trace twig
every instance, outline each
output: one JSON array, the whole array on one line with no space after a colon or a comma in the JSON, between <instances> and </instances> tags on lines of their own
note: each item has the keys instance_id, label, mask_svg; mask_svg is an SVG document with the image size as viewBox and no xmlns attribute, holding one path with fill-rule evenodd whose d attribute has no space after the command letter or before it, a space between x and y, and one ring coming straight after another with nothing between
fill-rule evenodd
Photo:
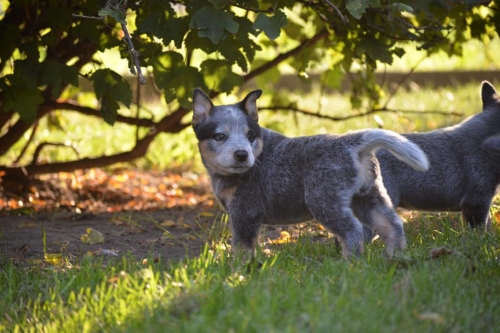
<instances>
[{"instance_id":1,"label":"twig","mask_svg":"<svg viewBox=\"0 0 500 333\"><path fill-rule=\"evenodd\" d=\"M424 60L429 56L425 55L418 60L408 73L407 73L397 82L396 87L389 95L384 104L382 108L386 109L389 103L405 81L413 74L416 69L420 64Z\"/></svg>"},{"instance_id":2,"label":"twig","mask_svg":"<svg viewBox=\"0 0 500 333\"><path fill-rule=\"evenodd\" d=\"M91 19L103 21L104 19L104 17L93 16L81 15L76 14L72 14L72 17L75 18Z\"/></svg>"},{"instance_id":3,"label":"twig","mask_svg":"<svg viewBox=\"0 0 500 333\"><path fill-rule=\"evenodd\" d=\"M28 147L31 143L34 137L39 124L39 120L36 120L33 126L32 132L31 133L26 143L22 149L19 155L13 163L15 165L17 165L26 152Z\"/></svg>"},{"instance_id":4,"label":"twig","mask_svg":"<svg viewBox=\"0 0 500 333\"><path fill-rule=\"evenodd\" d=\"M141 95L140 80L139 77L137 81L136 92L137 95L136 100L136 120L139 120L140 118L141 104L140 105L141 99ZM138 140L139 142L139 126L136 126L136 144Z\"/></svg>"},{"instance_id":5,"label":"twig","mask_svg":"<svg viewBox=\"0 0 500 333\"><path fill-rule=\"evenodd\" d=\"M35 150L31 164L32 165L34 165L38 164L38 158L43 148L47 146L55 146L68 147L73 149L73 150L79 159L80 157L78 150L72 145L67 144L63 143L43 142L39 144Z\"/></svg>"},{"instance_id":6,"label":"twig","mask_svg":"<svg viewBox=\"0 0 500 333\"><path fill-rule=\"evenodd\" d=\"M134 65L137 70L137 76L138 74L140 84L144 85L147 82L142 72L139 59L139 54L135 48L131 39L131 37L126 25L126 20L121 20L124 22L119 22L123 32L124 32L124 38ZM117 3L117 1L111 0L107 0L107 6L108 6L116 11L120 12L125 15L125 9L128 1L123 1L123 3ZM92 19L104 21L105 16L88 16L84 15L72 14L72 18L77 18ZM131 67L130 70L132 74L136 74L134 67Z\"/></svg>"},{"instance_id":7,"label":"twig","mask_svg":"<svg viewBox=\"0 0 500 333\"><path fill-rule=\"evenodd\" d=\"M136 50L131 39L131 37L127 28L125 20L125 23L119 22L121 26L124 33L124 38L128 47L131 56L136 69L137 69L137 76L138 74L140 84L144 85L147 82L142 72L139 60L139 54ZM108 5L118 11L120 11L125 15L125 10L127 3L125 0L122 4L118 4L118 7L113 5L113 0L107 2ZM133 68L130 69L132 74L136 74Z\"/></svg>"},{"instance_id":8,"label":"twig","mask_svg":"<svg viewBox=\"0 0 500 333\"><path fill-rule=\"evenodd\" d=\"M331 1L327 0L322 0L331 7L337 14L345 24L348 24L349 22L348 18L341 13L341 12L336 5L334 5Z\"/></svg>"}]
</instances>

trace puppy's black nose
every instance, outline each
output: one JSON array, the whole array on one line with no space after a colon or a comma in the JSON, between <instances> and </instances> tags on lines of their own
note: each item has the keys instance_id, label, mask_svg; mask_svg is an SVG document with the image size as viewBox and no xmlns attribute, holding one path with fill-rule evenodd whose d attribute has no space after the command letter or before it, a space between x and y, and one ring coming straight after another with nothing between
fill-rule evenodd
<instances>
[{"instance_id":1,"label":"puppy's black nose","mask_svg":"<svg viewBox=\"0 0 500 333\"><path fill-rule=\"evenodd\" d=\"M242 162L246 161L248 156L248 152L244 150L238 150L234 152L234 156L237 161Z\"/></svg>"}]
</instances>

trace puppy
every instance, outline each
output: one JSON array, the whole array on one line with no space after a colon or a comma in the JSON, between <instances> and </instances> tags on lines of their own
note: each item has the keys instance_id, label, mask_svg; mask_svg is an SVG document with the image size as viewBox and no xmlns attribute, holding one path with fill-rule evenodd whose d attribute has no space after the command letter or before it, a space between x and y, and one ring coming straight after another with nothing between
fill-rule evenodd
<instances>
[{"instance_id":1,"label":"puppy","mask_svg":"<svg viewBox=\"0 0 500 333\"><path fill-rule=\"evenodd\" d=\"M408 209L431 211L460 211L464 220L473 228L478 227L489 229L491 225L491 219L489 215L490 206L500 184L500 155L491 153L481 148L483 141L491 136L500 134L500 99L493 86L484 80L481 87L481 94L483 109L481 113L470 117L457 125L425 133L402 134L409 140L417 144L426 154L432 167L426 173L419 173L393 157L388 151L380 150L376 155L380 165L383 181L394 207L402 207ZM370 224L370 216L362 211L372 209L368 204L365 208L362 203L357 208L364 217L366 225ZM485 146L490 147L495 141L498 152L500 145L499 138L485 141ZM372 235L369 230L365 230L365 237L367 241Z\"/></svg>"},{"instance_id":2,"label":"puppy","mask_svg":"<svg viewBox=\"0 0 500 333\"><path fill-rule=\"evenodd\" d=\"M260 228L264 224L292 224L315 219L339 238L344 256L362 253L363 233L362 226L351 209L353 202L362 202L367 211L369 227L377 232L385 242L387 254L393 255L394 249L405 249L406 243L402 222L397 215L383 185L378 164L374 152L380 148L385 148L415 170L424 171L428 169L428 161L419 147L396 133L377 129L353 132L345 135L322 135L306 137L290 138L259 126L256 100L261 96L262 90L252 91L238 104L214 106L211 100L199 89L195 89L193 97L193 128L199 143L201 158L211 178L211 183L216 196L228 214L232 230L233 249L249 249L253 254Z\"/></svg>"},{"instance_id":3,"label":"puppy","mask_svg":"<svg viewBox=\"0 0 500 333\"><path fill-rule=\"evenodd\" d=\"M494 154L500 154L500 135L498 135L490 137L483 142L482 147L484 149Z\"/></svg>"}]
</instances>

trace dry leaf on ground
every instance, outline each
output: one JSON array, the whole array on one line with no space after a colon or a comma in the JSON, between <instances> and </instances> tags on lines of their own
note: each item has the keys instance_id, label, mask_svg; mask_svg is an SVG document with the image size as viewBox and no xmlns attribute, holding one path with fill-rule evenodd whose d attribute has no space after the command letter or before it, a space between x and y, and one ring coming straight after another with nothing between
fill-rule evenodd
<instances>
[{"instance_id":1,"label":"dry leaf on ground","mask_svg":"<svg viewBox=\"0 0 500 333\"><path fill-rule=\"evenodd\" d=\"M96 230L91 228L87 228L87 232L86 234L82 234L80 238L83 243L91 245L102 243L104 242L104 235L100 232Z\"/></svg>"}]
</instances>

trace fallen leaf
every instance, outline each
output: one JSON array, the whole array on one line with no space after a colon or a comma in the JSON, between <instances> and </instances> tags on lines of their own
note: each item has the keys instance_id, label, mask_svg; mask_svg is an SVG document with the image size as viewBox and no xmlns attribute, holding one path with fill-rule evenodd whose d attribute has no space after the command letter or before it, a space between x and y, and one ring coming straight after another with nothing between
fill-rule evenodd
<instances>
[{"instance_id":1,"label":"fallen leaf","mask_svg":"<svg viewBox=\"0 0 500 333\"><path fill-rule=\"evenodd\" d=\"M200 213L199 216L202 217L214 217L215 215L215 214L211 212L204 211Z\"/></svg>"},{"instance_id":2,"label":"fallen leaf","mask_svg":"<svg viewBox=\"0 0 500 333\"><path fill-rule=\"evenodd\" d=\"M435 259L443 256L447 256L454 253L453 252L453 251L448 249L445 247L441 247L433 249L430 252L430 258Z\"/></svg>"},{"instance_id":3,"label":"fallen leaf","mask_svg":"<svg viewBox=\"0 0 500 333\"><path fill-rule=\"evenodd\" d=\"M280 239L290 239L291 237L288 231L281 231L280 234Z\"/></svg>"},{"instance_id":4,"label":"fallen leaf","mask_svg":"<svg viewBox=\"0 0 500 333\"><path fill-rule=\"evenodd\" d=\"M94 252L96 253L93 254L100 256L100 255L104 256L113 257L117 257L118 255L118 251L116 250L104 249L100 249Z\"/></svg>"},{"instance_id":5,"label":"fallen leaf","mask_svg":"<svg viewBox=\"0 0 500 333\"><path fill-rule=\"evenodd\" d=\"M196 240L196 237L190 234L186 233L187 234L181 234L183 235L179 236L179 239L188 241L192 240Z\"/></svg>"},{"instance_id":6,"label":"fallen leaf","mask_svg":"<svg viewBox=\"0 0 500 333\"><path fill-rule=\"evenodd\" d=\"M160 222L160 226L165 227L174 227L176 225L175 221L171 220L166 220L168 221L165 221L161 223Z\"/></svg>"},{"instance_id":7,"label":"fallen leaf","mask_svg":"<svg viewBox=\"0 0 500 333\"><path fill-rule=\"evenodd\" d=\"M178 227L184 229L192 229L192 226L184 222L179 222L175 225Z\"/></svg>"},{"instance_id":8,"label":"fallen leaf","mask_svg":"<svg viewBox=\"0 0 500 333\"><path fill-rule=\"evenodd\" d=\"M441 314L432 312L425 312L417 315L417 318L421 320L428 320L432 321L437 324L439 324L444 323L445 319L444 318Z\"/></svg>"},{"instance_id":9,"label":"fallen leaf","mask_svg":"<svg viewBox=\"0 0 500 333\"><path fill-rule=\"evenodd\" d=\"M44 261L49 264L54 265L61 265L63 260L62 254L60 253L52 253L50 254L44 254Z\"/></svg>"},{"instance_id":10,"label":"fallen leaf","mask_svg":"<svg viewBox=\"0 0 500 333\"><path fill-rule=\"evenodd\" d=\"M87 233L86 234L82 234L80 238L83 243L92 245L102 243L104 242L104 237L102 233L96 230L91 228L86 228Z\"/></svg>"},{"instance_id":11,"label":"fallen leaf","mask_svg":"<svg viewBox=\"0 0 500 333\"><path fill-rule=\"evenodd\" d=\"M281 231L280 234L280 238L274 240L270 240L268 241L272 244L280 244L287 243L291 241L292 241L291 237L288 231Z\"/></svg>"}]
</instances>

